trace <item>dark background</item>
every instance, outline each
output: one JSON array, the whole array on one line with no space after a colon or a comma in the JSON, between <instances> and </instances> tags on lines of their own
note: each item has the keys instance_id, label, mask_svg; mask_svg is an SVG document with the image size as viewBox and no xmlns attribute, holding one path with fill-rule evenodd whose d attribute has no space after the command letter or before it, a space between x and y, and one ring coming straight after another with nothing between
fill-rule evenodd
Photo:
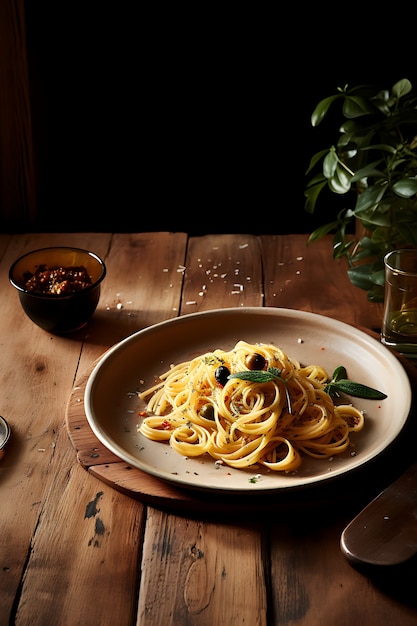
<instances>
[{"instance_id":1,"label":"dark background","mask_svg":"<svg viewBox=\"0 0 417 626\"><path fill-rule=\"evenodd\" d=\"M384 17L383 25L334 16L333 25L327 16L307 15L301 7L287 9L286 15L238 8L239 14L211 13L209 8L156 8L152 14L137 3L50 3L26 1L26 24L38 185L37 221L31 230L132 232L156 230L187 231L194 234L221 232L269 233L310 232L316 225L331 221L346 199L329 197L312 218L304 211L305 174L311 155L334 142L335 129L312 129L309 118L317 102L346 84L375 83L387 88L405 76L416 83L414 37L405 33L406 20L397 25Z\"/></svg>"}]
</instances>

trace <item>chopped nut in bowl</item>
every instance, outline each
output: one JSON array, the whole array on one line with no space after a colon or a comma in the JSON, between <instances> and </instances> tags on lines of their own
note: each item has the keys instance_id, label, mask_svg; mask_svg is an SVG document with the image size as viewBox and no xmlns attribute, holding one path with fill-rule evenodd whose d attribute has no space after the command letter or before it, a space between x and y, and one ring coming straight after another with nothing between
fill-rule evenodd
<instances>
[{"instance_id":1,"label":"chopped nut in bowl","mask_svg":"<svg viewBox=\"0 0 417 626\"><path fill-rule=\"evenodd\" d=\"M106 265L95 253L83 249L68 247L51 247L32 251L18 258L12 265L9 271L9 281L17 289L22 308L31 320L43 329L56 334L62 334L77 330L86 325L95 311L99 301L101 284L106 274Z\"/></svg>"}]
</instances>

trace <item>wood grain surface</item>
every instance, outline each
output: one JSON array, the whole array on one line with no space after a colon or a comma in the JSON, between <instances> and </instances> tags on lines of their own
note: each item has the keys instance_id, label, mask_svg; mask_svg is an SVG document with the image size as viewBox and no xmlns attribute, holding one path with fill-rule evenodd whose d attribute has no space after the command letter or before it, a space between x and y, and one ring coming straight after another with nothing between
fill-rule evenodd
<instances>
[{"instance_id":1,"label":"wood grain surface","mask_svg":"<svg viewBox=\"0 0 417 626\"><path fill-rule=\"evenodd\" d=\"M278 306L319 313L378 332L383 308L366 300L366 293L350 286L343 263L332 260L330 237L306 247L307 235L270 236L236 235L210 235L189 238L186 233L152 233L32 233L0 237L0 412L9 422L13 432L0 465L0 626L76 626L153 626L168 625L350 626L354 623L409 626L417 624L417 607L414 589L415 562L400 571L361 572L353 568L340 552L339 539L345 525L414 459L415 418L387 455L348 481L340 480L330 490L307 493L292 502L271 502L269 507L250 510L228 501L224 510L204 497L196 505L193 494L182 495L179 511L177 489L132 471L92 440L79 405L85 378L104 351L145 326L191 312L237 306ZM22 313L18 298L8 282L8 269L16 257L29 250L50 245L75 245L93 250L105 260L108 269L97 310L87 328L67 336L54 336L38 328Z\"/></svg>"}]
</instances>

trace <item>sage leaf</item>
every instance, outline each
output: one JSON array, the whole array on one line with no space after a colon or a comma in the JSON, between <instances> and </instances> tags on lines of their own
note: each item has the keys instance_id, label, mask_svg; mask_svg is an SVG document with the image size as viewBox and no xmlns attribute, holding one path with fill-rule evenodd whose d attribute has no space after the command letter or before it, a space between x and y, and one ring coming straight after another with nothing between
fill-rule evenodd
<instances>
[{"instance_id":1,"label":"sage leaf","mask_svg":"<svg viewBox=\"0 0 417 626\"><path fill-rule=\"evenodd\" d=\"M275 378L279 378L279 373L278 376L273 373L269 371L259 370L252 370L248 371L243 371L228 375L228 379L237 379L244 380L256 383L262 383L269 382Z\"/></svg>"},{"instance_id":2,"label":"sage leaf","mask_svg":"<svg viewBox=\"0 0 417 626\"><path fill-rule=\"evenodd\" d=\"M360 383L352 381L347 378L347 372L345 366L339 366L334 370L332 378L325 387L324 391L332 397L340 397L341 393L351 396L365 399L382 400L388 397L386 394L378 390ZM256 383L265 383L277 379L284 383L288 410L291 415L292 413L291 402L286 380L281 377L281 370L273 367L266 370L252 370L237 372L228 376L228 379L238 379Z\"/></svg>"},{"instance_id":3,"label":"sage leaf","mask_svg":"<svg viewBox=\"0 0 417 626\"><path fill-rule=\"evenodd\" d=\"M343 393L355 397L366 399L379 399L381 400L387 398L387 395L380 391L365 385L351 381L347 379L340 379L335 382L330 382L324 390L332 396L332 392Z\"/></svg>"},{"instance_id":4,"label":"sage leaf","mask_svg":"<svg viewBox=\"0 0 417 626\"><path fill-rule=\"evenodd\" d=\"M347 372L345 367L343 366L339 366L334 370L333 374L331 383L332 382L336 382L341 379L347 379Z\"/></svg>"},{"instance_id":5,"label":"sage leaf","mask_svg":"<svg viewBox=\"0 0 417 626\"><path fill-rule=\"evenodd\" d=\"M331 379L327 384L324 390L327 393L332 397L340 397L340 393L356 397L367 399L384 399L388 396L380 391L365 385L351 381L347 377L347 372L345 366L338 366L334 371Z\"/></svg>"}]
</instances>

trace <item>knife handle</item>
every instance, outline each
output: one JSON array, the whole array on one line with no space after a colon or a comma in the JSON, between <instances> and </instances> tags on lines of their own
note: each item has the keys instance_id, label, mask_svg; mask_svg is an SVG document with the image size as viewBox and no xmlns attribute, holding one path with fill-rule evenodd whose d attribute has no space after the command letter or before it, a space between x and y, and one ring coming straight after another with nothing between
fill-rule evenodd
<instances>
[{"instance_id":1,"label":"knife handle","mask_svg":"<svg viewBox=\"0 0 417 626\"><path fill-rule=\"evenodd\" d=\"M415 463L394 482L371 501L343 530L340 540L340 548L349 561L356 564L387 565L397 565L406 561L417 552L417 463Z\"/></svg>"}]
</instances>

